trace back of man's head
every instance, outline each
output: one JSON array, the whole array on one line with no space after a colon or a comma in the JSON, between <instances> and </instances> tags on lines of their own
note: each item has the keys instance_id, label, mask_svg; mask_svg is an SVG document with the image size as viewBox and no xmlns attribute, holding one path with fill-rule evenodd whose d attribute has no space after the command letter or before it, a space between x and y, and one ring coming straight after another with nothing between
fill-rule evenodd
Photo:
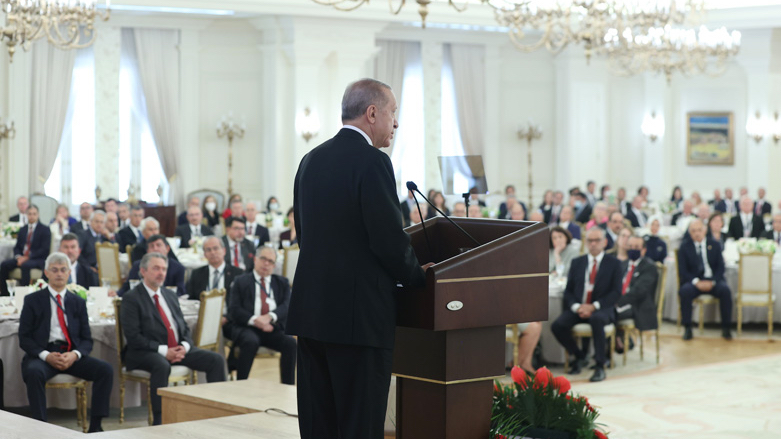
<instances>
[{"instance_id":1,"label":"back of man's head","mask_svg":"<svg viewBox=\"0 0 781 439\"><path fill-rule=\"evenodd\" d=\"M374 79L368 78L364 78L348 85L343 96L342 105L342 123L355 120L365 113L366 109L371 105L375 105L380 108L384 107L388 102L386 92L391 90L390 86Z\"/></svg>"}]
</instances>

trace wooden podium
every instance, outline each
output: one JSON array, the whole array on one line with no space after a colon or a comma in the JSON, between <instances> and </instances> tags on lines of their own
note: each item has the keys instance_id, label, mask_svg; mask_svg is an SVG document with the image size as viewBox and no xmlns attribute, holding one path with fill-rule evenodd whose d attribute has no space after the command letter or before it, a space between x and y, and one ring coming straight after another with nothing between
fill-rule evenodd
<instances>
[{"instance_id":1,"label":"wooden podium","mask_svg":"<svg viewBox=\"0 0 781 439\"><path fill-rule=\"evenodd\" d=\"M546 320L548 315L548 269L549 229L542 223L474 218L452 218L482 245L478 246L444 218L436 217L425 222L431 246L429 250L421 224L406 228L420 263L437 262L426 272L426 286L422 289L400 289L398 293L397 325L393 372L397 378L396 439L486 439L490 426L493 380L505 376L505 324Z\"/></svg>"}]
</instances>

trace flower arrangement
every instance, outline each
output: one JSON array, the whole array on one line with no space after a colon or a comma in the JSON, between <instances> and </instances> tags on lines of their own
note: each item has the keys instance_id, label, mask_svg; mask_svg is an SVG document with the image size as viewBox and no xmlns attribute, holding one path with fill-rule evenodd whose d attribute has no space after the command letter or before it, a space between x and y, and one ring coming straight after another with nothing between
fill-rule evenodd
<instances>
[{"instance_id":1,"label":"flower arrangement","mask_svg":"<svg viewBox=\"0 0 781 439\"><path fill-rule=\"evenodd\" d=\"M659 210L664 214L668 214L673 212L677 210L678 208L677 204L673 202L669 201L665 202L663 202L659 203Z\"/></svg>"},{"instance_id":2,"label":"flower arrangement","mask_svg":"<svg viewBox=\"0 0 781 439\"><path fill-rule=\"evenodd\" d=\"M738 247L738 251L742 254L759 252L765 254L774 254L776 250L776 245L772 240L766 239L746 238L742 238L737 241Z\"/></svg>"},{"instance_id":3,"label":"flower arrangement","mask_svg":"<svg viewBox=\"0 0 781 439\"><path fill-rule=\"evenodd\" d=\"M75 294L85 300L87 300L87 289L75 283L71 283L66 285L66 290L67 290ZM33 285L33 290L37 291L43 289L48 288L48 283L42 279L38 279Z\"/></svg>"},{"instance_id":4,"label":"flower arrangement","mask_svg":"<svg viewBox=\"0 0 781 439\"><path fill-rule=\"evenodd\" d=\"M197 253L202 250L204 238L203 237L197 236L192 238L191 238L189 243L194 253Z\"/></svg>"},{"instance_id":5,"label":"flower arrangement","mask_svg":"<svg viewBox=\"0 0 781 439\"><path fill-rule=\"evenodd\" d=\"M539 368L533 378L517 365L511 370L513 384L506 386L495 382L492 411L492 427L489 437L493 439L507 439L532 434L535 429L559 432L565 437L573 439L607 439L606 434L598 428L595 421L599 413L590 405L588 399L570 392L571 383L563 376L556 377L545 367Z\"/></svg>"},{"instance_id":6,"label":"flower arrangement","mask_svg":"<svg viewBox=\"0 0 781 439\"><path fill-rule=\"evenodd\" d=\"M3 225L3 232L4 236L9 236L13 238L16 238L20 229L23 227L21 223L17 222L10 222Z\"/></svg>"}]
</instances>

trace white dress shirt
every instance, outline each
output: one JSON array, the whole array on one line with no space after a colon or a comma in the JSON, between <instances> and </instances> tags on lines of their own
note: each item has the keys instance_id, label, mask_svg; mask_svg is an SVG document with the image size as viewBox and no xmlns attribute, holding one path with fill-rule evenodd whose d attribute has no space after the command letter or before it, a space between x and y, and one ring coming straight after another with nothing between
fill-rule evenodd
<instances>
[{"instance_id":1,"label":"white dress shirt","mask_svg":"<svg viewBox=\"0 0 781 439\"><path fill-rule=\"evenodd\" d=\"M589 253L588 256L588 263L586 269L585 277L584 288L582 295L582 299L581 303L576 303L571 306L571 310L576 313L578 309L582 304L586 303L589 289L592 289L592 298L593 300L593 286L589 283L590 275L594 261L596 258L597 266L597 274L602 261L605 254L604 251L595 257ZM598 301L592 301L592 303L597 310L601 309Z\"/></svg>"},{"instance_id":2,"label":"white dress shirt","mask_svg":"<svg viewBox=\"0 0 781 439\"><path fill-rule=\"evenodd\" d=\"M74 283L76 284L78 283L77 274L78 260L77 260L71 264L70 269L70 283Z\"/></svg>"},{"instance_id":3,"label":"white dress shirt","mask_svg":"<svg viewBox=\"0 0 781 439\"><path fill-rule=\"evenodd\" d=\"M58 295L59 296L64 310L65 306L65 295L67 289L57 292L50 286L47 291L51 294L49 299L51 308L50 327L48 343L51 343L57 341L62 342L66 342L65 336L59 322L58 312L58 305L55 301ZM47 357L51 352L45 349L39 354L39 358L45 362ZM73 350L72 352L76 353L79 359L83 356L78 350ZM66 313L64 316L65 324L68 325L68 318ZM53 294L54 300L50 299Z\"/></svg>"},{"instance_id":4,"label":"white dress shirt","mask_svg":"<svg viewBox=\"0 0 781 439\"><path fill-rule=\"evenodd\" d=\"M202 236L201 227L200 225L194 225L190 224L191 233L191 237L200 237Z\"/></svg>"},{"instance_id":5,"label":"white dress shirt","mask_svg":"<svg viewBox=\"0 0 781 439\"><path fill-rule=\"evenodd\" d=\"M261 295L260 280L261 276L255 271L253 271L253 275L255 282L255 297L253 315L248 322L248 326L253 326L256 318L260 317L261 313ZM277 305L274 298L273 291L271 287L271 276L264 277L267 298L266 301L269 307L269 315L271 318L271 322L274 323L277 321L277 315L273 311L276 309Z\"/></svg>"},{"instance_id":6,"label":"white dress shirt","mask_svg":"<svg viewBox=\"0 0 781 439\"><path fill-rule=\"evenodd\" d=\"M699 254L703 261L704 271L703 276L707 279L711 279L713 276L712 268L710 267L707 256L707 248L706 239L701 240L703 241L698 242L694 242L695 250L699 252ZM696 285L700 280L699 278L695 278L692 280L692 284Z\"/></svg>"},{"instance_id":7,"label":"white dress shirt","mask_svg":"<svg viewBox=\"0 0 781 439\"><path fill-rule=\"evenodd\" d=\"M190 351L190 345L185 341L180 341L179 339L178 326L164 297L163 297L159 288L155 291L151 290L144 282L144 287L148 293L156 312L157 312L157 308L155 305L154 295L159 295L158 300L173 330L177 343L181 344L185 349L186 353ZM160 344L158 347L158 353L164 357L167 355L168 348L167 344Z\"/></svg>"},{"instance_id":8,"label":"white dress shirt","mask_svg":"<svg viewBox=\"0 0 781 439\"><path fill-rule=\"evenodd\" d=\"M742 211L740 215L743 227L743 233L744 237L750 236L752 230L753 220L753 214L749 213L750 214L742 213Z\"/></svg>"},{"instance_id":9,"label":"white dress shirt","mask_svg":"<svg viewBox=\"0 0 781 439\"><path fill-rule=\"evenodd\" d=\"M364 131L359 128L352 125L346 125L343 125L343 128L350 129L356 131L362 135L371 146L374 146L373 143L369 137Z\"/></svg>"},{"instance_id":10,"label":"white dress shirt","mask_svg":"<svg viewBox=\"0 0 781 439\"><path fill-rule=\"evenodd\" d=\"M23 224L24 225L28 224L27 214L19 212L19 222Z\"/></svg>"}]
</instances>

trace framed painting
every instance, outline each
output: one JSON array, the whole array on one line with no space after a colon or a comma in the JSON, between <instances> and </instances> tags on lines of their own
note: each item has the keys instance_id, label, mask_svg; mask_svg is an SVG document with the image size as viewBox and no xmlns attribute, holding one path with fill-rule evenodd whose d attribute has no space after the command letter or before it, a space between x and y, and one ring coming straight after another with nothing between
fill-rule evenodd
<instances>
[{"instance_id":1,"label":"framed painting","mask_svg":"<svg viewBox=\"0 0 781 439\"><path fill-rule=\"evenodd\" d=\"M734 129L733 112L689 112L687 116L687 165L717 165L729 166L734 165Z\"/></svg>"}]
</instances>

